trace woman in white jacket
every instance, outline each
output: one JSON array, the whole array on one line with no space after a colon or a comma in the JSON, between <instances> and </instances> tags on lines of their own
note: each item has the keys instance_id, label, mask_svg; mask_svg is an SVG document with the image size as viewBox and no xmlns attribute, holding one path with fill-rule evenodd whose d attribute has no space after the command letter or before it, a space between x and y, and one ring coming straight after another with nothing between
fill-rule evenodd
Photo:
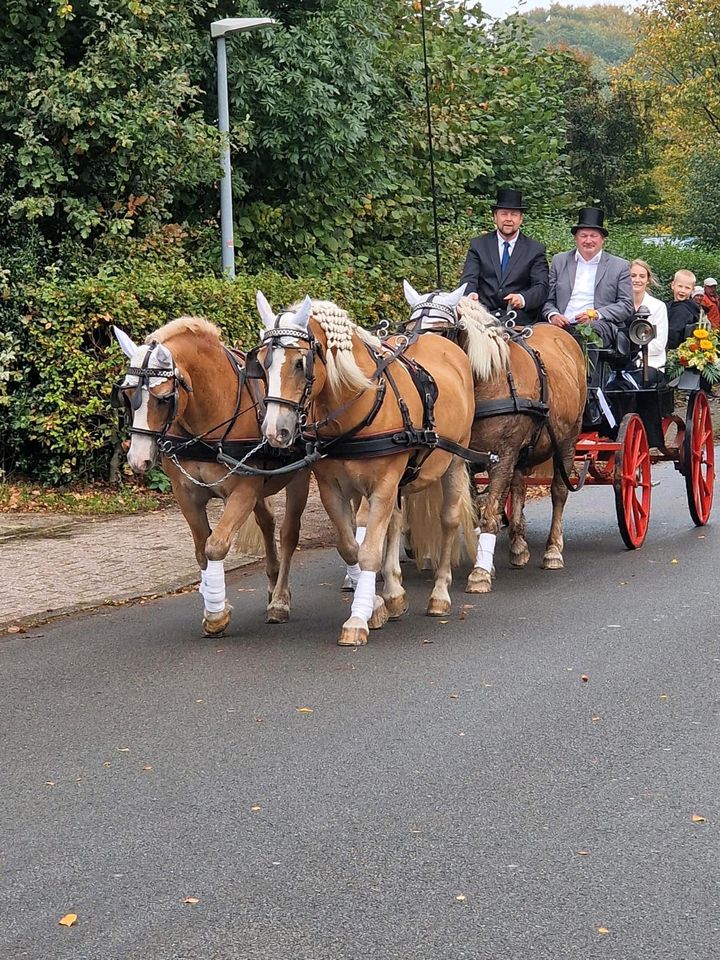
<instances>
[{"instance_id":1,"label":"woman in white jacket","mask_svg":"<svg viewBox=\"0 0 720 960\"><path fill-rule=\"evenodd\" d=\"M663 369L666 361L666 347L668 336L668 322L667 309L665 303L649 294L647 290L648 286L659 286L657 279L654 275L650 266L644 260L636 259L630 264L630 272L634 304L636 310L641 306L647 307L650 312L649 321L656 326L656 335L649 344L648 353L649 366L658 369Z\"/></svg>"}]
</instances>

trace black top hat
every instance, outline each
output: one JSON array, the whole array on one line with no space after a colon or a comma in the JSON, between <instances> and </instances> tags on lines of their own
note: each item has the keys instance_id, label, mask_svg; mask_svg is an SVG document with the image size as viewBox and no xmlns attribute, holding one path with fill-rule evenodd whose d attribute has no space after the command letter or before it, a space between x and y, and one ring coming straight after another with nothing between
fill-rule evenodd
<instances>
[{"instance_id":1,"label":"black top hat","mask_svg":"<svg viewBox=\"0 0 720 960\"><path fill-rule=\"evenodd\" d=\"M521 191L512 189L498 189L496 202L490 207L493 212L499 208L514 210L518 210L523 212L527 209L523 204L522 195Z\"/></svg>"},{"instance_id":2,"label":"black top hat","mask_svg":"<svg viewBox=\"0 0 720 960\"><path fill-rule=\"evenodd\" d=\"M604 226L604 213L601 209L592 207L586 207L580 209L578 216L578 223L570 229L574 236L578 230L582 228L594 229L600 231L606 238L608 235L608 231Z\"/></svg>"}]
</instances>

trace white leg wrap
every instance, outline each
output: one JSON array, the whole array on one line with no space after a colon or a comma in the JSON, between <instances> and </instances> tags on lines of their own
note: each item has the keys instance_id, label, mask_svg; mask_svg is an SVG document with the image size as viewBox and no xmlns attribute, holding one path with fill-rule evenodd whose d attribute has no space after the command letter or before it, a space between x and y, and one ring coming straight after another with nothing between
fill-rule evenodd
<instances>
[{"instance_id":1,"label":"white leg wrap","mask_svg":"<svg viewBox=\"0 0 720 960\"><path fill-rule=\"evenodd\" d=\"M370 620L373 612L375 592L376 573L372 571L360 571L355 590L351 611L351 616L357 616L366 623Z\"/></svg>"},{"instance_id":2,"label":"white leg wrap","mask_svg":"<svg viewBox=\"0 0 720 960\"><path fill-rule=\"evenodd\" d=\"M204 598L206 611L210 613L218 613L224 611L226 598L224 567L224 561L208 561L205 573L202 594Z\"/></svg>"},{"instance_id":3,"label":"white leg wrap","mask_svg":"<svg viewBox=\"0 0 720 960\"><path fill-rule=\"evenodd\" d=\"M358 526L356 529L355 538L358 545L362 544L365 538L366 532L366 526Z\"/></svg>"},{"instance_id":4,"label":"white leg wrap","mask_svg":"<svg viewBox=\"0 0 720 960\"><path fill-rule=\"evenodd\" d=\"M496 541L496 535L484 533L480 533L479 527L475 531L478 535L478 539L477 552L475 566L483 569L492 573L494 553Z\"/></svg>"},{"instance_id":5,"label":"white leg wrap","mask_svg":"<svg viewBox=\"0 0 720 960\"><path fill-rule=\"evenodd\" d=\"M352 565L346 565L347 575L351 582L354 590L357 588L358 580L360 576L361 572L360 567L358 563Z\"/></svg>"}]
</instances>

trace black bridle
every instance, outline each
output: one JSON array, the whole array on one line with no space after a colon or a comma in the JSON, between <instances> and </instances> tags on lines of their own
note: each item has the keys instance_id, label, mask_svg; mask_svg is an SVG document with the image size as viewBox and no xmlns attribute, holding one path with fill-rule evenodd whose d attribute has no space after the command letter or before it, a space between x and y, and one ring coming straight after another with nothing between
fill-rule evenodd
<instances>
[{"instance_id":1,"label":"black bridle","mask_svg":"<svg viewBox=\"0 0 720 960\"><path fill-rule=\"evenodd\" d=\"M123 380L113 385L111 396L111 406L124 410L129 433L153 437L158 440L165 436L177 414L180 386L189 394L192 390L176 367L153 368L149 366L150 358L157 344L154 340L148 346L146 354L140 367L129 366ZM133 426L133 413L139 409L142 403L142 388L147 388L149 396L153 396L159 403L168 405L168 412L164 423L160 429L152 430ZM150 393L150 381L153 377L172 381L173 388L170 393L159 396ZM137 385L125 385L126 376L134 376L139 379Z\"/></svg>"},{"instance_id":2,"label":"black bridle","mask_svg":"<svg viewBox=\"0 0 720 960\"><path fill-rule=\"evenodd\" d=\"M274 350L283 345L280 342L282 338L290 338L308 344L304 356L304 366L305 384L300 398L296 401L268 394L264 398L264 404L275 403L286 406L293 410L301 417L305 417L315 381L315 359L324 362L324 355L321 343L316 339L310 330L304 331L297 328L288 328L276 326L263 333L261 344L248 353L246 359L246 376L250 379L266 379L266 374L272 364ZM300 347L282 347L286 349L302 350ZM264 349L265 354L261 362L260 351ZM276 320L276 325L283 312L282 310Z\"/></svg>"}]
</instances>

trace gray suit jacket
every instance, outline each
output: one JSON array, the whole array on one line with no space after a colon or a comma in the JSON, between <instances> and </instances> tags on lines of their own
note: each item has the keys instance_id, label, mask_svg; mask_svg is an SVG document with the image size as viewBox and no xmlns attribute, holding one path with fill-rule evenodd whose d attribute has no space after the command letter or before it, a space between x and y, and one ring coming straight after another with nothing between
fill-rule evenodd
<instances>
[{"instance_id":1,"label":"gray suit jacket","mask_svg":"<svg viewBox=\"0 0 720 960\"><path fill-rule=\"evenodd\" d=\"M634 309L629 263L625 260L607 253L603 251L597 269L595 281L594 306L601 318L617 325L624 326L632 317ZM549 295L542 311L543 319L548 320L552 313L564 314L571 297L575 281L576 271L575 250L554 255L551 263L549 281Z\"/></svg>"}]
</instances>

